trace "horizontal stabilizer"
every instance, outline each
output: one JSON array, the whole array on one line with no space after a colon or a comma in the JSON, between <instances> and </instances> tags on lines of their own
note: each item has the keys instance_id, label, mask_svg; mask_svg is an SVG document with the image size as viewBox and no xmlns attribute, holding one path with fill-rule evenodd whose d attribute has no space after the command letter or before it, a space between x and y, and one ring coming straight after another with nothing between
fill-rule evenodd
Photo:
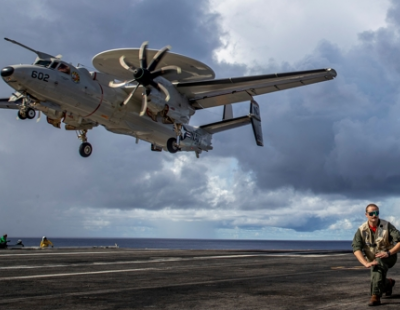
<instances>
[{"instance_id":1,"label":"horizontal stabilizer","mask_svg":"<svg viewBox=\"0 0 400 310\"><path fill-rule=\"evenodd\" d=\"M244 116L240 117L230 119L224 120L218 122L200 126L203 129L209 133L212 134L220 132L231 129L249 124L251 121L251 117L249 116Z\"/></svg>"}]
</instances>

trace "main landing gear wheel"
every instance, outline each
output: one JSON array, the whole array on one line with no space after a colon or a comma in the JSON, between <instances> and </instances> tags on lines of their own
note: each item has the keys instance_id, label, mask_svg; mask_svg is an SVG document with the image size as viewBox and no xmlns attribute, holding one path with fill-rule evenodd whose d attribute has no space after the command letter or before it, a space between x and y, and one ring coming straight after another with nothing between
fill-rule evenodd
<instances>
[{"instance_id":1,"label":"main landing gear wheel","mask_svg":"<svg viewBox=\"0 0 400 310\"><path fill-rule=\"evenodd\" d=\"M36 114L35 110L31 108L28 108L26 112L25 113L25 114L28 119L32 119L35 118Z\"/></svg>"},{"instance_id":2,"label":"main landing gear wheel","mask_svg":"<svg viewBox=\"0 0 400 310\"><path fill-rule=\"evenodd\" d=\"M21 113L21 111L17 111L19 112L17 114L19 119L24 120L27 118L26 113Z\"/></svg>"},{"instance_id":3,"label":"main landing gear wheel","mask_svg":"<svg viewBox=\"0 0 400 310\"><path fill-rule=\"evenodd\" d=\"M80 146L79 148L79 152L82 157L86 157L85 158L90 156L92 152L92 148L91 144L87 142L83 142Z\"/></svg>"},{"instance_id":4,"label":"main landing gear wheel","mask_svg":"<svg viewBox=\"0 0 400 310\"><path fill-rule=\"evenodd\" d=\"M167 148L170 153L175 153L179 151L179 147L177 145L177 140L174 138L170 138L167 142Z\"/></svg>"}]
</instances>

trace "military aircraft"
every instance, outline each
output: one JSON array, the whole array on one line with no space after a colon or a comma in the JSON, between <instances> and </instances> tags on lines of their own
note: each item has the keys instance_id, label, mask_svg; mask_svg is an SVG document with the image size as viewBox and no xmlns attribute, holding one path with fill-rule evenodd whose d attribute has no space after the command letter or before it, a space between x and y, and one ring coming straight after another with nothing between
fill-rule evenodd
<instances>
[{"instance_id":1,"label":"military aircraft","mask_svg":"<svg viewBox=\"0 0 400 310\"><path fill-rule=\"evenodd\" d=\"M98 71L89 72L85 67L73 65L62 60L62 55L54 56L35 50L16 41L6 38L4 39L36 53L37 57L33 64L8 65L1 70L2 79L14 90L10 98L0 99L0 108L14 109L18 110L18 119L34 119L37 111L46 115L47 123L59 129L64 122L66 130L74 130L81 141L79 152L82 157L89 157L92 152L92 146L87 140L87 131L99 125L116 134L123 134L135 137L137 142L143 140L151 143L151 151L167 151L174 153L181 151L193 151L198 158L201 152L213 149L211 141L213 134L251 123L257 145L263 146L263 139L259 106L253 98L254 96L334 79L337 74L333 68L221 79L216 79L213 70L203 63L181 55L169 52L170 46L165 47L159 51L148 49L148 42L144 42L139 49L135 48L116 49L105 51L94 56L93 65ZM199 126L189 126L190 117L198 110L217 106L224 106L222 120ZM250 110L248 115L234 118L231 104L249 100Z\"/></svg>"}]
</instances>

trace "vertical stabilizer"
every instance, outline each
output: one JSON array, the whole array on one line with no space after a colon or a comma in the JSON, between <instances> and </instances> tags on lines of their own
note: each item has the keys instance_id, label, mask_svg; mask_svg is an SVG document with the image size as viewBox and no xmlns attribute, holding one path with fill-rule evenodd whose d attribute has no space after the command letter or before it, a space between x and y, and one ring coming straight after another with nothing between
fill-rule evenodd
<instances>
[{"instance_id":1,"label":"vertical stabilizer","mask_svg":"<svg viewBox=\"0 0 400 310\"><path fill-rule=\"evenodd\" d=\"M260 111L258 103L253 99L252 99L250 103L250 113L252 126L255 139L258 146L264 146L263 143L263 139L261 123Z\"/></svg>"},{"instance_id":2,"label":"vertical stabilizer","mask_svg":"<svg viewBox=\"0 0 400 310\"><path fill-rule=\"evenodd\" d=\"M233 118L233 114L232 105L230 104L226 104L225 106L224 104L223 116L222 120L228 120Z\"/></svg>"}]
</instances>

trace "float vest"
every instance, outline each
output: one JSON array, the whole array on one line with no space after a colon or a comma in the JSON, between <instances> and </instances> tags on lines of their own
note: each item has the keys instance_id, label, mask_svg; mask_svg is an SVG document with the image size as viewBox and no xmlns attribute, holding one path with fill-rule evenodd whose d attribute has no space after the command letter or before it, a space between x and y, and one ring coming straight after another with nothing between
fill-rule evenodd
<instances>
[{"instance_id":1,"label":"float vest","mask_svg":"<svg viewBox=\"0 0 400 310\"><path fill-rule=\"evenodd\" d=\"M388 227L390 223L381 219L375 233L369 228L368 221L361 225L359 228L364 244L363 249L368 261L371 262L375 259L375 254L382 252L387 251L393 248L394 244L389 239L390 233Z\"/></svg>"}]
</instances>

